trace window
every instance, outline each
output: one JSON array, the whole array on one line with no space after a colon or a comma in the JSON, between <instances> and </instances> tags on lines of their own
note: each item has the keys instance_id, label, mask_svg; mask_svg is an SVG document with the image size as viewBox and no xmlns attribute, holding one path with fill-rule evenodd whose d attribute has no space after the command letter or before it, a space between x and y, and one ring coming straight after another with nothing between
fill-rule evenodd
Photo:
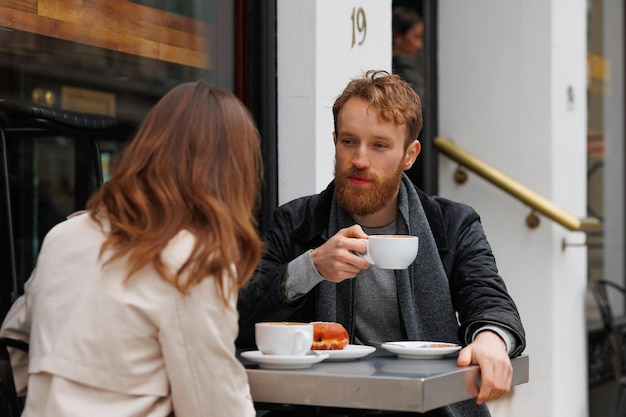
<instances>
[{"instance_id":1,"label":"window","mask_svg":"<svg viewBox=\"0 0 626 417\"><path fill-rule=\"evenodd\" d=\"M624 32L624 10L622 2L604 2L600 0L593 0L588 2L588 112L588 215L601 219L603 226L602 230L590 233L588 243L588 268L589 280L600 279L613 280L621 285L625 284L624 255L625 251L624 242L625 229L624 218L624 204L625 198L624 177L624 120L625 116L624 97L624 37L615 35ZM593 303L589 309L589 321L599 320Z\"/></svg>"}]
</instances>

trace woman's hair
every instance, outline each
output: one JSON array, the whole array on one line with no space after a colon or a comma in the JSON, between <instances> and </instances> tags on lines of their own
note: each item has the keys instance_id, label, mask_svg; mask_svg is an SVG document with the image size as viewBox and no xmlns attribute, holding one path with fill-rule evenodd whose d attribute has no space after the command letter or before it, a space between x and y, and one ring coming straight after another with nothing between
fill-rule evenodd
<instances>
[{"instance_id":1,"label":"woman's hair","mask_svg":"<svg viewBox=\"0 0 626 417\"><path fill-rule=\"evenodd\" d=\"M258 234L254 215L262 179L262 168L259 134L247 109L232 93L211 87L204 81L178 85L164 96L147 115L135 137L125 151L117 171L88 202L91 217L102 226L102 216L110 222L110 231L101 249L101 256L110 249L106 263L128 256L128 279L146 265L152 264L163 278L183 292L210 276L214 277L225 303L229 294L249 280L260 258L262 245ZM189 257L177 271L171 271L162 260L161 253L169 243L183 229L195 235L195 245ZM226 275L236 285L231 285L227 294L221 280Z\"/></svg>"},{"instance_id":2,"label":"woman's hair","mask_svg":"<svg viewBox=\"0 0 626 417\"><path fill-rule=\"evenodd\" d=\"M335 134L338 135L338 116L345 103L353 97L358 97L368 102L382 120L392 122L396 125L407 125L407 135L405 146L408 146L410 142L417 139L422 127L422 108L420 99L411 86L399 77L382 70L370 70L362 77L351 81L334 103L333 108L334 126Z\"/></svg>"},{"instance_id":3,"label":"woman's hair","mask_svg":"<svg viewBox=\"0 0 626 417\"><path fill-rule=\"evenodd\" d=\"M397 37L404 36L417 25L423 21L416 11L405 7L399 6L393 9L392 18L392 39L396 39Z\"/></svg>"}]
</instances>

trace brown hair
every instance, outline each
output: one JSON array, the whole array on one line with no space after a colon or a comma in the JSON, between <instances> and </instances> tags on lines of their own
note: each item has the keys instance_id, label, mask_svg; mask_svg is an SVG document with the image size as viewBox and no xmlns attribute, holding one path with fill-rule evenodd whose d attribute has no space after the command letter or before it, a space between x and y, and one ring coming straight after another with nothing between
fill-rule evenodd
<instances>
[{"instance_id":1,"label":"brown hair","mask_svg":"<svg viewBox=\"0 0 626 417\"><path fill-rule=\"evenodd\" d=\"M128 256L128 279L146 265L153 264L160 276L183 292L208 277L214 278L225 303L230 292L225 294L222 278L227 276L235 285L229 286L231 292L248 281L260 258L262 245L257 232L254 211L262 176L259 134L247 109L232 93L211 87L204 81L178 85L164 96L148 114L135 137L126 150L115 175L98 190L88 203L91 217L102 226L102 216L110 221L110 231L101 249L101 257L107 249L113 251L106 263ZM161 252L182 229L195 235L195 245L189 257L177 271L170 271L161 258Z\"/></svg>"},{"instance_id":2,"label":"brown hair","mask_svg":"<svg viewBox=\"0 0 626 417\"><path fill-rule=\"evenodd\" d=\"M399 6L393 9L392 18L392 39L396 39L397 37L404 36L412 29L417 25L421 23L422 19L416 11L405 7Z\"/></svg>"},{"instance_id":3,"label":"brown hair","mask_svg":"<svg viewBox=\"0 0 626 417\"><path fill-rule=\"evenodd\" d=\"M422 128L422 108L420 99L411 86L399 77L382 70L370 70L361 78L352 80L335 101L333 107L334 127L336 136L339 132L337 124L339 113L347 101L354 97L358 97L367 101L375 110L380 118L385 121L407 126L406 147L412 140L416 140Z\"/></svg>"}]
</instances>

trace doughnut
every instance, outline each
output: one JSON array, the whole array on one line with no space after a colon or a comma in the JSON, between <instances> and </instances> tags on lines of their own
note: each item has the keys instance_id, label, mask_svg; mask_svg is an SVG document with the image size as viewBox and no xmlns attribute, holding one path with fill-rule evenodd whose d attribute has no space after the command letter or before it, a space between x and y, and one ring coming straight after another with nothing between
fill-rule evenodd
<instances>
[{"instance_id":1,"label":"doughnut","mask_svg":"<svg viewBox=\"0 0 626 417\"><path fill-rule=\"evenodd\" d=\"M314 330L312 349L315 350L342 350L349 342L349 338L347 330L340 323L332 322L313 322Z\"/></svg>"}]
</instances>

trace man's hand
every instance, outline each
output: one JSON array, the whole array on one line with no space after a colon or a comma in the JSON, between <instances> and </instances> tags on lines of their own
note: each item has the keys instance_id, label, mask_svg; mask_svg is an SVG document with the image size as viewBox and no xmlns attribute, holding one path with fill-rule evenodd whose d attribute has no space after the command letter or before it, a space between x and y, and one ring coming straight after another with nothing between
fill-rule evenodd
<instances>
[{"instance_id":1,"label":"man's hand","mask_svg":"<svg viewBox=\"0 0 626 417\"><path fill-rule=\"evenodd\" d=\"M507 353L505 342L494 332L486 330L479 333L473 342L460 351L457 362L457 366L467 366L471 364L476 364L480 366L481 383L476 400L477 404L496 399L509 392L511 388L513 370L510 359Z\"/></svg>"},{"instance_id":2,"label":"man's hand","mask_svg":"<svg viewBox=\"0 0 626 417\"><path fill-rule=\"evenodd\" d=\"M311 252L311 256L313 263L319 274L327 280L332 282L339 283L346 279L355 277L358 272L369 267L369 262L356 254L366 252L366 244L359 238L367 238L368 236L359 225L354 225L348 228L342 229L325 243Z\"/></svg>"}]
</instances>

